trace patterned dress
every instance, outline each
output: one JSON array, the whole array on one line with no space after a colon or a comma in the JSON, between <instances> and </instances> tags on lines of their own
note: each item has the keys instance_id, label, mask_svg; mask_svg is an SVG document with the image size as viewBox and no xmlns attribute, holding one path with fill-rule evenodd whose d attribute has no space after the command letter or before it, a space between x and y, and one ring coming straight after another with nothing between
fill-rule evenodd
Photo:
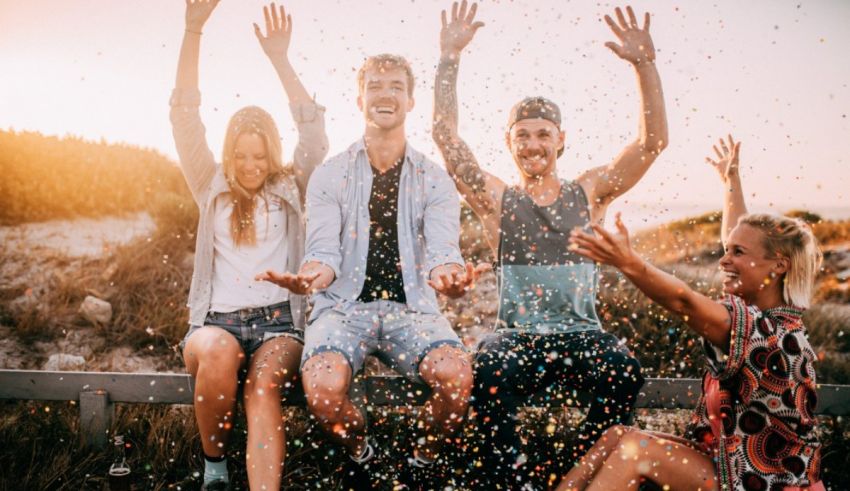
<instances>
[{"instance_id":1,"label":"patterned dress","mask_svg":"<svg viewBox=\"0 0 850 491\"><path fill-rule=\"evenodd\" d=\"M814 432L815 423L814 412L817 401L814 362L817 358L806 337L806 331L801 318L803 310L796 307L784 306L761 311L735 296L728 296L724 302L731 315L731 336L728 354L703 340L708 362L706 382L713 378L719 381L723 436L717 442L711 430L704 396L699 400L688 431L690 437L712 449L720 488L726 490L780 490L785 486L807 486L820 480L820 444Z\"/></svg>"}]
</instances>

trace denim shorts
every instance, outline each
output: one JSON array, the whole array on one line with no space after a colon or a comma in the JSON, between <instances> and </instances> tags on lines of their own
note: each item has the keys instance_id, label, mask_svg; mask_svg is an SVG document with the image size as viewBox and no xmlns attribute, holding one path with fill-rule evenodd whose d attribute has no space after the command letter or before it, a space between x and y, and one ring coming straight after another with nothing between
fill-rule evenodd
<instances>
[{"instance_id":1,"label":"denim shorts","mask_svg":"<svg viewBox=\"0 0 850 491\"><path fill-rule=\"evenodd\" d=\"M303 330L294 327L289 301L268 306L242 309L232 312L208 312L203 326L191 325L179 346L180 352L184 350L187 340L193 333L202 328L211 326L221 328L234 336L247 356L251 355L266 341L273 338L283 336L291 337L303 344L304 340Z\"/></svg>"},{"instance_id":2,"label":"denim shorts","mask_svg":"<svg viewBox=\"0 0 850 491\"><path fill-rule=\"evenodd\" d=\"M302 354L302 365L313 356L329 351L342 354L348 362L354 376L363 367L366 356L373 355L411 381L422 382L418 371L420 362L431 350L446 344L463 348L462 344L446 319L442 315L413 312L403 304L390 301L381 300L367 303L357 303L344 312L331 309L324 312L307 327L305 344Z\"/></svg>"}]
</instances>

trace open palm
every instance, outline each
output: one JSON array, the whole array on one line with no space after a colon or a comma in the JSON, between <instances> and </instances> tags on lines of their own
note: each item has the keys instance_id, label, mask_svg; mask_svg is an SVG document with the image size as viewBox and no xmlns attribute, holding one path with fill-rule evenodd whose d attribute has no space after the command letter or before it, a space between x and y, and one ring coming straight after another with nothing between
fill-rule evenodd
<instances>
[{"instance_id":1,"label":"open palm","mask_svg":"<svg viewBox=\"0 0 850 491\"><path fill-rule=\"evenodd\" d=\"M292 20L290 15L287 15L283 6L278 9L273 1L269 6L264 6L263 10L265 21L265 29L266 33L264 36L258 24L254 23L254 28L255 34L260 43L263 50L270 59L278 59L286 57L291 38L292 30Z\"/></svg>"},{"instance_id":2,"label":"open palm","mask_svg":"<svg viewBox=\"0 0 850 491\"><path fill-rule=\"evenodd\" d=\"M463 0L459 6L458 2L453 2L451 13L451 19L447 22L447 13L444 9L441 14L442 26L440 35L441 49L444 53L452 53L456 54L463 50L472 39L478 28L482 27L484 23L474 21L477 9L477 4L473 3L467 10L467 1Z\"/></svg>"},{"instance_id":3,"label":"open palm","mask_svg":"<svg viewBox=\"0 0 850 491\"><path fill-rule=\"evenodd\" d=\"M720 147L714 144L713 148L718 159L716 161L708 157L705 160L714 167L718 172L721 178L725 182L731 178L738 175L740 147L741 142L735 142L731 134L727 136L728 142L721 138L719 142Z\"/></svg>"},{"instance_id":4,"label":"open palm","mask_svg":"<svg viewBox=\"0 0 850 491\"><path fill-rule=\"evenodd\" d=\"M628 230L623 223L621 214L617 213L615 220L617 232L613 234L597 224L592 225L593 234L577 229L572 231L569 238L569 249L594 261L620 268L627 264L634 257L634 252L631 247Z\"/></svg>"},{"instance_id":5,"label":"open palm","mask_svg":"<svg viewBox=\"0 0 850 491\"><path fill-rule=\"evenodd\" d=\"M636 65L645 62L651 62L655 60L655 50L652 39L649 33L650 17L649 13L645 13L643 28L639 27L634 11L631 7L627 5L626 9L628 16L628 21L619 7L614 10L618 21L614 21L610 16L606 15L604 19L621 43L621 45L608 41L605 45L621 58Z\"/></svg>"}]
</instances>

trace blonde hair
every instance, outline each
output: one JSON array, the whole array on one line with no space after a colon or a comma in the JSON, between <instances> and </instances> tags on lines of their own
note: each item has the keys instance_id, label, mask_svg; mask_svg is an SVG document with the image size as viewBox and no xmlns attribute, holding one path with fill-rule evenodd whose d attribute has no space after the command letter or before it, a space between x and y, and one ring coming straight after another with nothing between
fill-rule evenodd
<instances>
[{"instance_id":1,"label":"blonde hair","mask_svg":"<svg viewBox=\"0 0 850 491\"><path fill-rule=\"evenodd\" d=\"M263 185L284 175L291 170L283 165L281 139L276 125L270 114L257 106L247 106L236 112L229 121L224 141L222 159L224 172L233 200L230 231L235 245L256 245L256 228L254 222L254 200L252 194L239 183L236 177L235 156L236 140L243 134L256 134L263 139L269 166L269 174Z\"/></svg>"},{"instance_id":2,"label":"blonde hair","mask_svg":"<svg viewBox=\"0 0 850 491\"><path fill-rule=\"evenodd\" d=\"M357 77L359 92L362 93L364 89L365 77L366 70L377 69L383 71L390 69L400 68L404 70L407 78L407 89L408 95L412 96L415 84L415 78L411 67L408 61L402 56L391 54L379 54L367 58L359 70Z\"/></svg>"},{"instance_id":3,"label":"blonde hair","mask_svg":"<svg viewBox=\"0 0 850 491\"><path fill-rule=\"evenodd\" d=\"M738 224L745 224L762 232L764 236L763 244L769 257L779 256L788 258L790 263L787 271L783 277L783 299L785 303L799 307L809 308L814 287L814 281L822 261L822 254L811 229L803 220L772 214L749 214L740 218Z\"/></svg>"}]
</instances>

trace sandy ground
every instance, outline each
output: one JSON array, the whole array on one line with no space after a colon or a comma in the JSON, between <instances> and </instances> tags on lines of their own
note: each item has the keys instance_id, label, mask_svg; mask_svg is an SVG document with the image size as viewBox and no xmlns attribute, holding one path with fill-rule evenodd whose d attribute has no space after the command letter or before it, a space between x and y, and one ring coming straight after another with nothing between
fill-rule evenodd
<instances>
[{"instance_id":1,"label":"sandy ground","mask_svg":"<svg viewBox=\"0 0 850 491\"><path fill-rule=\"evenodd\" d=\"M154 231L155 224L147 213L120 218L60 220L11 226L0 226L0 285L5 295L3 308L12 311L39 309L52 279L57 275L71 277L77 272L81 262L97 258L109 252L111 248L127 243L136 237L144 237ZM63 337L49 342L39 342L29 345L19 344L10 327L0 325L0 368L42 369L50 355L62 353L86 358L84 369L106 371L153 371L160 367L156 360L138 356L125 347L106 351L95 359L92 349L104 343L93 327L81 327L65 332Z\"/></svg>"},{"instance_id":2,"label":"sandy ground","mask_svg":"<svg viewBox=\"0 0 850 491\"><path fill-rule=\"evenodd\" d=\"M59 220L10 226L0 226L0 284L5 289L29 288L36 289L44 282L46 274L64 273L69 271L75 260L97 257L108 252L112 247L126 243L136 237L151 233L156 225L146 212L125 218L118 218Z\"/></svg>"},{"instance_id":3,"label":"sandy ground","mask_svg":"<svg viewBox=\"0 0 850 491\"><path fill-rule=\"evenodd\" d=\"M83 218L72 220L60 220L11 226L0 226L0 242L6 254L25 251L31 254L34 250L43 249L73 258L88 256L96 256L109 251L112 246L126 243L135 237L153 232L155 225L148 213L140 213L124 218L113 217L98 219Z\"/></svg>"}]
</instances>

